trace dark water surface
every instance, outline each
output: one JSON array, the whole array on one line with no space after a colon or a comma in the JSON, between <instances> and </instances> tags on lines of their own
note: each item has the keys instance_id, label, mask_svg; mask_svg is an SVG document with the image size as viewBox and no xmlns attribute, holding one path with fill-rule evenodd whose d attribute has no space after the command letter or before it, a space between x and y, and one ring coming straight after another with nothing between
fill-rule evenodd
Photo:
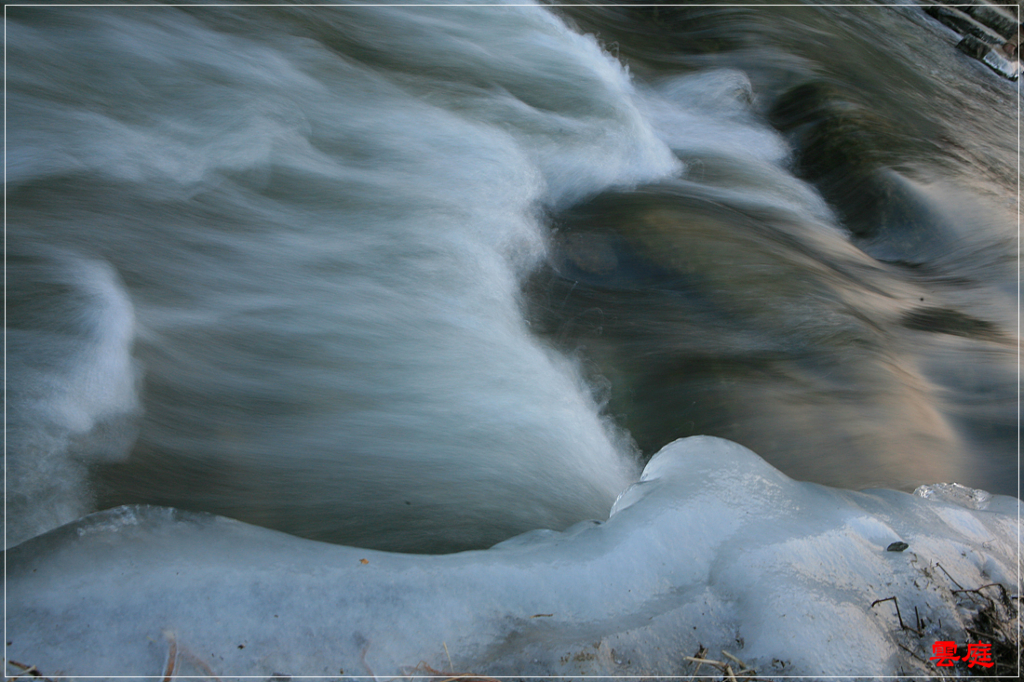
<instances>
[{"instance_id":1,"label":"dark water surface","mask_svg":"<svg viewBox=\"0 0 1024 682\"><path fill-rule=\"evenodd\" d=\"M434 552L487 546L521 531L602 517L645 460L674 438L707 433L743 443L793 478L853 488L951 482L1017 495L1017 86L956 51L954 35L914 7L41 7L8 9L7 298L8 344L8 544L102 508L135 501L214 512L316 539L387 549Z\"/></svg>"},{"instance_id":2,"label":"dark water surface","mask_svg":"<svg viewBox=\"0 0 1024 682\"><path fill-rule=\"evenodd\" d=\"M718 118L774 128L788 144L788 155L772 168L758 168L740 153L727 131L671 131L687 170L681 178L624 192L608 192L555 217L554 259L534 280L533 313L551 339L593 361L595 374L611 378L609 408L648 454L681 435L709 433L740 441L795 477L841 486L883 485L908 488L929 478L955 481L1016 495L1015 337L1016 299L1017 87L950 48L956 37L914 7L804 7L564 8L581 30L600 34L641 81L699 110L716 75L718 106L731 94L734 106ZM809 184L827 204L827 209L786 195L787 172Z\"/></svg>"}]
</instances>

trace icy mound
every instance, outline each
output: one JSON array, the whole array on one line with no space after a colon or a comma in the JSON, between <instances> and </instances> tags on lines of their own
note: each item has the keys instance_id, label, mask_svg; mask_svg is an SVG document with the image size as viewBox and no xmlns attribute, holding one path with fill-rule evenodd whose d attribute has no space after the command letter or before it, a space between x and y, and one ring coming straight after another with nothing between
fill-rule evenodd
<instances>
[{"instance_id":1,"label":"icy mound","mask_svg":"<svg viewBox=\"0 0 1024 682\"><path fill-rule=\"evenodd\" d=\"M640 480L620 497L607 523L585 522L564 532L534 531L487 550L440 556L404 555L322 544L220 518L149 507L122 508L93 515L8 551L8 656L46 675L218 675L426 675L449 670L496 675L691 674L695 665L685 659L705 646L713 659L724 649L764 675L886 675L927 671L934 640L976 641L964 632L978 608L1006 603L1001 592L1017 593L1018 500L994 496L984 511L894 491L848 492L790 480L744 447L719 439L697 436L670 444L651 461ZM886 551L900 541L907 549Z\"/></svg>"}]
</instances>

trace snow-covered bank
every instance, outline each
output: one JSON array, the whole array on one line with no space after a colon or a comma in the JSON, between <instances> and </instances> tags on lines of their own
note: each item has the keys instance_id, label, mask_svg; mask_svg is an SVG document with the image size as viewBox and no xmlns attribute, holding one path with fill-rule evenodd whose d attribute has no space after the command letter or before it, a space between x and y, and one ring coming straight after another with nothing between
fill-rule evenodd
<instances>
[{"instance_id":1,"label":"snow-covered bank","mask_svg":"<svg viewBox=\"0 0 1024 682\"><path fill-rule=\"evenodd\" d=\"M876 675L936 671L926 660L936 639L963 642L974 610L966 590L996 583L1017 594L1018 500L993 496L984 511L894 491L849 492L791 480L743 447L722 439L695 437L671 443L652 459L640 480L619 498L607 523L582 522L564 532L534 531L485 550L439 556L405 555L323 544L221 518L150 507L126 507L96 514L8 550L7 656L46 675L266 675L391 676L453 670L494 675L571 675L690 674L694 665L684 659L706 646L712 659L724 648L763 675ZM902 629L892 601L872 603L895 596L905 625ZM896 541L909 545L902 551L886 551ZM984 589L998 600L1000 587Z\"/></svg>"}]
</instances>

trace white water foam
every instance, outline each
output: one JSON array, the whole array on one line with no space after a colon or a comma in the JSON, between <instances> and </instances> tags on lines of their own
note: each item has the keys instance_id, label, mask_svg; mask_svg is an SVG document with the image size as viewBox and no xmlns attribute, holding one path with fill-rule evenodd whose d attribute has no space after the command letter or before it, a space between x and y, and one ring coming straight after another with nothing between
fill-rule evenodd
<instances>
[{"instance_id":1,"label":"white water foam","mask_svg":"<svg viewBox=\"0 0 1024 682\"><path fill-rule=\"evenodd\" d=\"M86 482L86 466L92 462L126 457L136 435L135 422L140 408L137 391L138 371L131 354L134 337L134 316L132 306L115 272L103 262L58 257L43 278L25 268L13 267L10 273L24 285L45 285L46 275L71 289L76 305L73 315L64 310L37 312L35 326L8 329L8 357L10 372L8 451L6 461L6 543L11 546L44 530L67 523L92 510L92 498Z\"/></svg>"},{"instance_id":2,"label":"white water foam","mask_svg":"<svg viewBox=\"0 0 1024 682\"><path fill-rule=\"evenodd\" d=\"M141 457L124 487L136 499L206 509L317 538L416 550L486 545L533 527L559 527L602 514L637 472L628 438L609 424L574 364L533 338L519 309L520 279L545 251L540 214L611 186L627 186L677 173L682 167L640 112L628 74L589 37L579 36L540 7L314 9L280 16L272 7L181 11L169 8L24 9L9 22L12 153L16 169L12 208L15 247L44 239L108 259L129 285L139 321L138 355L146 375L145 418L136 448ZM33 193L43 177L55 190L40 201ZM78 181L86 185L75 201L64 200Z\"/></svg>"}]
</instances>

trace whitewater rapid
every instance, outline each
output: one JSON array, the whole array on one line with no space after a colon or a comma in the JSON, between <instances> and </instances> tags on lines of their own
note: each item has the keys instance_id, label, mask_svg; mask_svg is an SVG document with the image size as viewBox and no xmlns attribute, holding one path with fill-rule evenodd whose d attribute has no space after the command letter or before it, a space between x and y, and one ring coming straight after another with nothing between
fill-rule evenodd
<instances>
[{"instance_id":1,"label":"whitewater rapid","mask_svg":"<svg viewBox=\"0 0 1024 682\"><path fill-rule=\"evenodd\" d=\"M909 107L902 138L885 121L897 96L882 89L875 112L840 87L834 64L779 29L835 32L838 51L853 50L855 21L908 21L898 13L836 12L829 25L798 9L765 13L762 46L699 54L700 36L734 26L750 33L743 11L654 16L639 10L557 10L537 5L388 7L126 7L13 7L8 17L8 546L100 508L135 502L212 512L319 540L395 550L438 552L485 547L523 531L603 517L646 459L677 437L707 433L746 444L795 477L852 488L955 481L1004 492L1013 492L1012 275L1008 210L968 171L939 173L941 162L921 151L930 109ZM894 63L901 85L913 94L916 78Z\"/></svg>"}]
</instances>

